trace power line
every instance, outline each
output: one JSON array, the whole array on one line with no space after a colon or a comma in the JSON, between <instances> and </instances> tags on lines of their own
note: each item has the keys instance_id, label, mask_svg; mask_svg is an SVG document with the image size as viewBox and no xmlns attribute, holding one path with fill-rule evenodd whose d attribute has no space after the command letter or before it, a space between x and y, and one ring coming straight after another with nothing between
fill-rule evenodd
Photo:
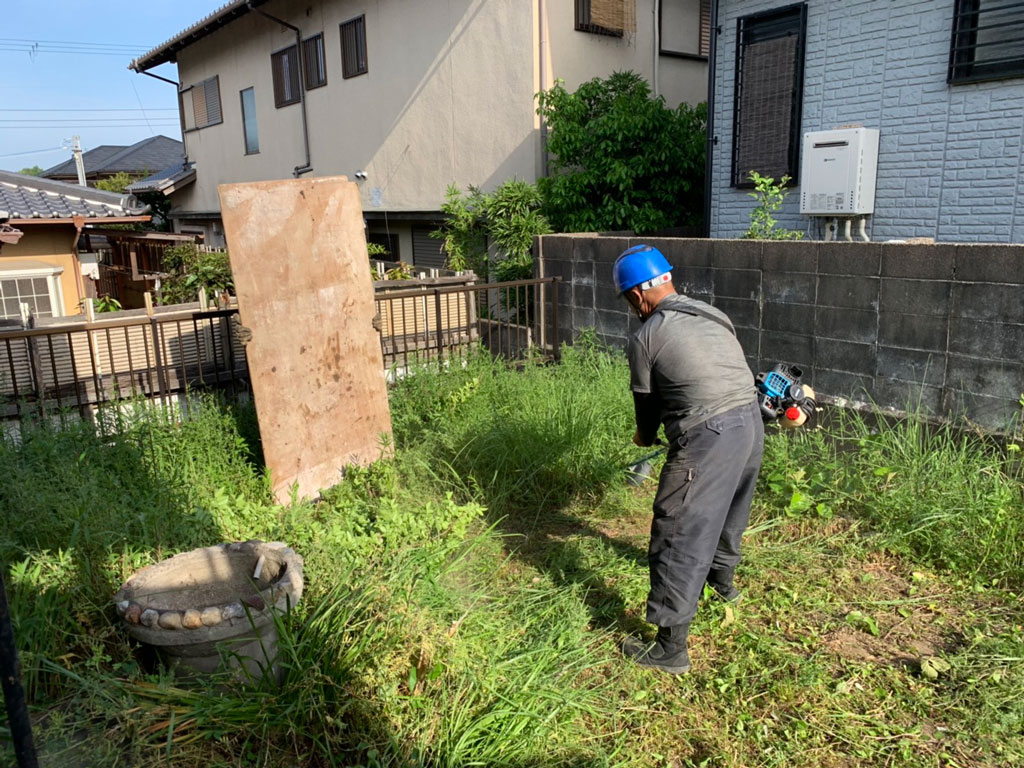
<instances>
[{"instance_id":1,"label":"power line","mask_svg":"<svg viewBox=\"0 0 1024 768\"><path fill-rule=\"evenodd\" d=\"M63 151L65 147L55 147L57 148L34 150L24 152L10 153L0 155L1 158L20 156L38 154L55 152L56 151Z\"/></svg>"},{"instance_id":2,"label":"power line","mask_svg":"<svg viewBox=\"0 0 1024 768\"><path fill-rule=\"evenodd\" d=\"M113 121L122 122L145 122L147 118L139 117L129 117L117 118L113 117L105 118L72 118L53 118L47 122L58 123L71 123L75 124L82 123L107 122ZM28 122L37 123L45 118L0 118L0 123L24 123ZM177 118L169 117L157 117L152 120L163 122L178 122Z\"/></svg>"},{"instance_id":3,"label":"power line","mask_svg":"<svg viewBox=\"0 0 1024 768\"><path fill-rule=\"evenodd\" d=\"M137 46L133 44L113 43L86 41L67 41L45 40L18 38L0 38L0 43L12 43L45 44L68 45L88 47L120 48L133 49L137 50L141 48L144 50L150 50L153 46Z\"/></svg>"}]
</instances>

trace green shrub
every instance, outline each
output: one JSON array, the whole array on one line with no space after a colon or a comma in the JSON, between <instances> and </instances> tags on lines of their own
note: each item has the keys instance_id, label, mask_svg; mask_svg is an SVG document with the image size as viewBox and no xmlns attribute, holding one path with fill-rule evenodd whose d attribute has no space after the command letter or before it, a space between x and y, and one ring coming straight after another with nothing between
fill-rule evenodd
<instances>
[{"instance_id":1,"label":"green shrub","mask_svg":"<svg viewBox=\"0 0 1024 768\"><path fill-rule=\"evenodd\" d=\"M228 254L222 251L206 252L201 251L193 244L189 243L168 248L164 251L163 258L164 269L171 275L163 280L161 292L161 303L166 304L186 303L196 301L200 288L205 288L211 298L225 291L233 292L234 286Z\"/></svg>"},{"instance_id":2,"label":"green shrub","mask_svg":"<svg viewBox=\"0 0 1024 768\"><path fill-rule=\"evenodd\" d=\"M543 211L556 232L579 232L631 230L641 234L672 227L697 226L702 223L706 142L706 105L666 107L663 97L652 98L646 80L634 72L616 72L604 80L597 78L581 85L573 94L567 91L561 81L548 91L539 94L538 113L543 116L549 130L550 175L538 181L544 201Z\"/></svg>"}]
</instances>

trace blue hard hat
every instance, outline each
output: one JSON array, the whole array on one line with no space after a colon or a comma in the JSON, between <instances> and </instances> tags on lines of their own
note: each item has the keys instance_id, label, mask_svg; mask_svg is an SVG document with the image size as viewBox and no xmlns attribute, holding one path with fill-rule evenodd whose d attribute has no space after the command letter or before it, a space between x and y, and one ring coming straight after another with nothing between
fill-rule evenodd
<instances>
[{"instance_id":1,"label":"blue hard hat","mask_svg":"<svg viewBox=\"0 0 1024 768\"><path fill-rule=\"evenodd\" d=\"M673 268L660 250L651 246L641 244L632 247L623 252L616 260L613 267L613 278L617 291L621 294L629 289L647 282L670 272Z\"/></svg>"}]
</instances>

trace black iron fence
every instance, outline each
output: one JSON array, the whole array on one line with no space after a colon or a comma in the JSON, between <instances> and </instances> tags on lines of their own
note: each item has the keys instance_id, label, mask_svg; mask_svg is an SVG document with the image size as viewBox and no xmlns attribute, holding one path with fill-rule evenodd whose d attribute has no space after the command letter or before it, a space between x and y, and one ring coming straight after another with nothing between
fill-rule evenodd
<instances>
[{"instance_id":1,"label":"black iron fence","mask_svg":"<svg viewBox=\"0 0 1024 768\"><path fill-rule=\"evenodd\" d=\"M40 416L77 409L85 419L99 403L138 397L165 398L202 385L232 389L248 387L247 359L234 308L210 310L160 308L152 315L125 311L99 317L92 324L83 320L53 321L38 327L0 329L0 419L19 419L30 414ZM375 295L384 365L395 376L412 366L435 361L443 366L465 358L473 348L510 360L559 358L556 277L493 284L438 286L407 290L378 290Z\"/></svg>"}]
</instances>

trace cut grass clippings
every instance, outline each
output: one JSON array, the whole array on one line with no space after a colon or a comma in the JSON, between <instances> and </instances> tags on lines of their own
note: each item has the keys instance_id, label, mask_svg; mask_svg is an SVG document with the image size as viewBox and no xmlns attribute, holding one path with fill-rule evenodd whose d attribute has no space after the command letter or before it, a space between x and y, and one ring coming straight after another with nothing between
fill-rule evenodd
<instances>
[{"instance_id":1,"label":"cut grass clippings","mask_svg":"<svg viewBox=\"0 0 1024 768\"><path fill-rule=\"evenodd\" d=\"M145 407L98 430L90 425L38 426L0 445L0 550L38 743L45 763L92 765L317 766L1003 766L1024 762L1024 611L1020 608L1022 481L1019 465L996 444L949 428L926 428L917 420L889 424L848 414L822 428L770 435L738 580L745 596L737 606L705 599L692 630L693 673L676 679L623 661L617 646L628 633L654 634L643 618L652 481L634 489L625 482L625 466L636 458L625 359L584 338L558 366L527 366L517 373L483 356L458 369L415 371L391 391L396 458L347 475L317 503L273 504L252 436L252 411L203 396L181 424ZM279 620L283 684L245 684L226 677L199 688L178 681L120 629L110 600L120 582L139 567L196 546L247 538L282 539L305 556L307 589L301 605Z\"/></svg>"}]
</instances>

